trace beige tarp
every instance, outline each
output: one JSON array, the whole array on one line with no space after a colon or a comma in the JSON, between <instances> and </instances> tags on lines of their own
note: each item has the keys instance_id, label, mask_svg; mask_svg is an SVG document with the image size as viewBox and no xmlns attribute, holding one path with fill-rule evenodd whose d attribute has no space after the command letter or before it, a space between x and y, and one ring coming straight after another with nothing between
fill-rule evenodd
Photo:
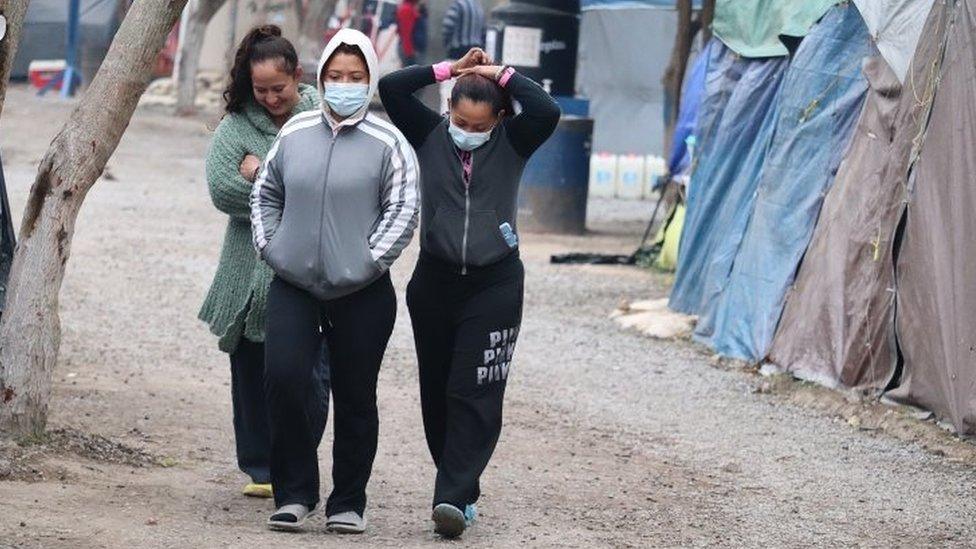
<instances>
[{"instance_id":1,"label":"beige tarp","mask_svg":"<svg viewBox=\"0 0 976 549\"><path fill-rule=\"evenodd\" d=\"M932 66L940 61L947 20L946 8L940 1L929 15L904 87L882 57L873 58L863 67L870 85L866 103L846 156L827 195L813 237L791 291L770 352L770 360L795 375L830 386L840 385L879 390L884 388L895 370L896 358L893 328L894 297L893 242L906 198L906 179L914 145L927 118L935 72Z\"/></svg>"},{"instance_id":2,"label":"beige tarp","mask_svg":"<svg viewBox=\"0 0 976 549\"><path fill-rule=\"evenodd\" d=\"M897 263L898 283L897 332L905 363L901 386L891 394L897 399L929 409L951 420L958 432L976 434L976 0L959 1L951 26L939 85L936 92L928 128L921 142L921 151L910 185L911 192L904 237Z\"/></svg>"}]
</instances>

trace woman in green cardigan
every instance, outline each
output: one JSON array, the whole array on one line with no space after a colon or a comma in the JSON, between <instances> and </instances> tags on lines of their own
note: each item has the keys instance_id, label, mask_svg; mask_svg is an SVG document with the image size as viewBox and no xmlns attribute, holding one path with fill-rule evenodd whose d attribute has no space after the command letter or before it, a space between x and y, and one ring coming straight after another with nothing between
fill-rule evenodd
<instances>
[{"instance_id":1,"label":"woman in green cardigan","mask_svg":"<svg viewBox=\"0 0 976 549\"><path fill-rule=\"evenodd\" d=\"M252 245L249 197L254 179L281 126L295 114L319 108L319 96L316 87L300 83L302 71L294 48L276 25L253 28L243 39L237 51L229 85L224 93L226 113L216 129L206 161L206 174L211 198L216 208L229 217L217 271L199 315L217 337L220 350L231 355L233 417L238 465L252 480L244 488L244 495L271 498L270 469L270 438L264 387L264 352L266 299L273 272L256 254ZM309 409L319 411L319 438L324 429L328 406L328 368L324 358L308 397L315 402Z\"/></svg>"}]
</instances>

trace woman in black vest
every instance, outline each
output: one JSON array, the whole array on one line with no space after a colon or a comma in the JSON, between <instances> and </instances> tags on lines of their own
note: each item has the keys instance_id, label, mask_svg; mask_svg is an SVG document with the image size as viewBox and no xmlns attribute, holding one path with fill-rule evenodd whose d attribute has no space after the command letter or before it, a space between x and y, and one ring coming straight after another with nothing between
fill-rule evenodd
<instances>
[{"instance_id":1,"label":"woman in black vest","mask_svg":"<svg viewBox=\"0 0 976 549\"><path fill-rule=\"evenodd\" d=\"M432 515L438 535L457 538L474 519L480 477L492 454L501 430L503 396L521 320L524 272L519 256L516 213L519 182L527 160L553 132L561 114L558 106L538 84L506 67L492 66L485 52L474 47L460 62L406 68L384 77L378 85L382 100L391 119L417 151L421 170L421 254L406 293L412 321L419 364L423 419L428 445L437 469ZM442 116L424 106L413 94L421 88L460 75L451 97L449 116ZM512 117L511 97L521 103L522 113Z\"/></svg>"}]
</instances>

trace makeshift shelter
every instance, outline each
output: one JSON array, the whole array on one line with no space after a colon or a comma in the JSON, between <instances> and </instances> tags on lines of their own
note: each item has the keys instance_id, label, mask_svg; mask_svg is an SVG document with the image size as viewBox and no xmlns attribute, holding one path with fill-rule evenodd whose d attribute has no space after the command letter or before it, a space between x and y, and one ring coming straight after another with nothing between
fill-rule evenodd
<instances>
[{"instance_id":1,"label":"makeshift shelter","mask_svg":"<svg viewBox=\"0 0 976 549\"><path fill-rule=\"evenodd\" d=\"M705 283L713 256L731 257L745 228L760 169L773 125L767 122L773 115L773 105L788 64L786 57L758 59L744 59L720 42L709 47L704 94L700 106L696 133L697 157L687 192L687 210L679 251L677 273L669 304L672 309L686 314L697 315L701 309Z\"/></svg>"},{"instance_id":2,"label":"makeshift shelter","mask_svg":"<svg viewBox=\"0 0 976 549\"><path fill-rule=\"evenodd\" d=\"M744 202L745 215L736 214L736 220L748 219L745 231L739 237L739 224L735 225L718 254L710 258L708 277L704 282L703 306L695 333L696 339L712 346L721 355L757 362L766 356L782 311L786 293L813 232L822 201L846 149L865 96L867 83L861 69L864 59L877 54L857 7L845 3L833 7L801 42L785 74L772 115L762 131L770 136L768 148L763 151L755 191ZM735 186L746 189L755 183L749 182Z\"/></svg>"},{"instance_id":3,"label":"makeshift shelter","mask_svg":"<svg viewBox=\"0 0 976 549\"><path fill-rule=\"evenodd\" d=\"M753 58L783 56L789 52L781 37L800 38L805 37L813 25L833 6L843 0L716 0L716 10L712 33L739 55Z\"/></svg>"},{"instance_id":4,"label":"makeshift shelter","mask_svg":"<svg viewBox=\"0 0 976 549\"><path fill-rule=\"evenodd\" d=\"M882 391L894 376L898 357L894 335L895 273L893 268L897 229L908 199L907 177L911 160L918 154L918 137L927 120L948 24L946 6L939 1L918 30L905 28L905 32L925 37L919 44L903 87L887 60L877 56L867 62L864 70L869 86L868 97L849 149L825 202L813 237L789 297L768 359L799 377L831 386L843 386ZM889 6L894 16L903 12L895 6Z\"/></svg>"},{"instance_id":5,"label":"makeshift shelter","mask_svg":"<svg viewBox=\"0 0 976 549\"><path fill-rule=\"evenodd\" d=\"M854 0L880 53L899 80L903 83L914 54L926 20L932 8L934 0Z\"/></svg>"},{"instance_id":6,"label":"makeshift shelter","mask_svg":"<svg viewBox=\"0 0 976 549\"><path fill-rule=\"evenodd\" d=\"M949 19L948 35L927 127L921 136L918 158L908 178L909 202L905 219L904 235L896 261L897 295L896 326L898 343L904 358L904 369L900 386L889 394L897 400L929 409L951 420L957 431L967 434L976 433L976 258L976 185L973 178L976 170L976 0L954 1L953 14Z\"/></svg>"},{"instance_id":7,"label":"makeshift shelter","mask_svg":"<svg viewBox=\"0 0 976 549\"><path fill-rule=\"evenodd\" d=\"M697 162L692 175L688 196L688 209L679 254L676 281L669 302L670 307L680 312L697 315L723 288L749 220L761 169L777 115L773 110L780 84L788 66L787 49L778 39L782 34L800 38L837 1L765 0L717 1L713 29L724 47L712 50L707 70L707 82L699 120Z\"/></svg>"},{"instance_id":8,"label":"makeshift shelter","mask_svg":"<svg viewBox=\"0 0 976 549\"><path fill-rule=\"evenodd\" d=\"M693 136L698 123L698 115L704 89L707 66L710 50L717 41L712 40L705 47L701 53L695 60L685 77L685 81L682 88L678 117L676 123L668 157L668 171L672 174L684 174L689 172L691 167L691 152L687 143L688 138Z\"/></svg>"},{"instance_id":9,"label":"makeshift shelter","mask_svg":"<svg viewBox=\"0 0 976 549\"><path fill-rule=\"evenodd\" d=\"M577 77L577 92L590 100L590 114L595 120L592 150L616 154L665 155L664 132L665 91L661 79L669 62L677 25L677 14L674 0L583 0L580 32L579 69Z\"/></svg>"}]
</instances>

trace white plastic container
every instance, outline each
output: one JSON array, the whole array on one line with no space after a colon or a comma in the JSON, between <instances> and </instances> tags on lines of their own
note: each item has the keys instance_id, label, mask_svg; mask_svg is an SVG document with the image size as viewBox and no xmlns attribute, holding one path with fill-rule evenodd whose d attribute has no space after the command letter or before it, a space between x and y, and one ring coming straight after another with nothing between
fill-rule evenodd
<instances>
[{"instance_id":1,"label":"white plastic container","mask_svg":"<svg viewBox=\"0 0 976 549\"><path fill-rule=\"evenodd\" d=\"M622 155L618 157L617 178L616 189L618 198L636 200L642 200L644 195L645 163L645 157L636 155Z\"/></svg>"},{"instance_id":2,"label":"white plastic container","mask_svg":"<svg viewBox=\"0 0 976 549\"><path fill-rule=\"evenodd\" d=\"M667 170L667 163L665 158L657 155L647 155L644 160L645 166L643 185L644 190L643 195L645 199L651 199L654 192L654 188L660 177L666 174Z\"/></svg>"},{"instance_id":3,"label":"white plastic container","mask_svg":"<svg viewBox=\"0 0 976 549\"><path fill-rule=\"evenodd\" d=\"M589 196L593 197L608 198L613 198L615 195L615 188L617 176L617 156L607 153L595 153L591 155L590 167Z\"/></svg>"}]
</instances>

